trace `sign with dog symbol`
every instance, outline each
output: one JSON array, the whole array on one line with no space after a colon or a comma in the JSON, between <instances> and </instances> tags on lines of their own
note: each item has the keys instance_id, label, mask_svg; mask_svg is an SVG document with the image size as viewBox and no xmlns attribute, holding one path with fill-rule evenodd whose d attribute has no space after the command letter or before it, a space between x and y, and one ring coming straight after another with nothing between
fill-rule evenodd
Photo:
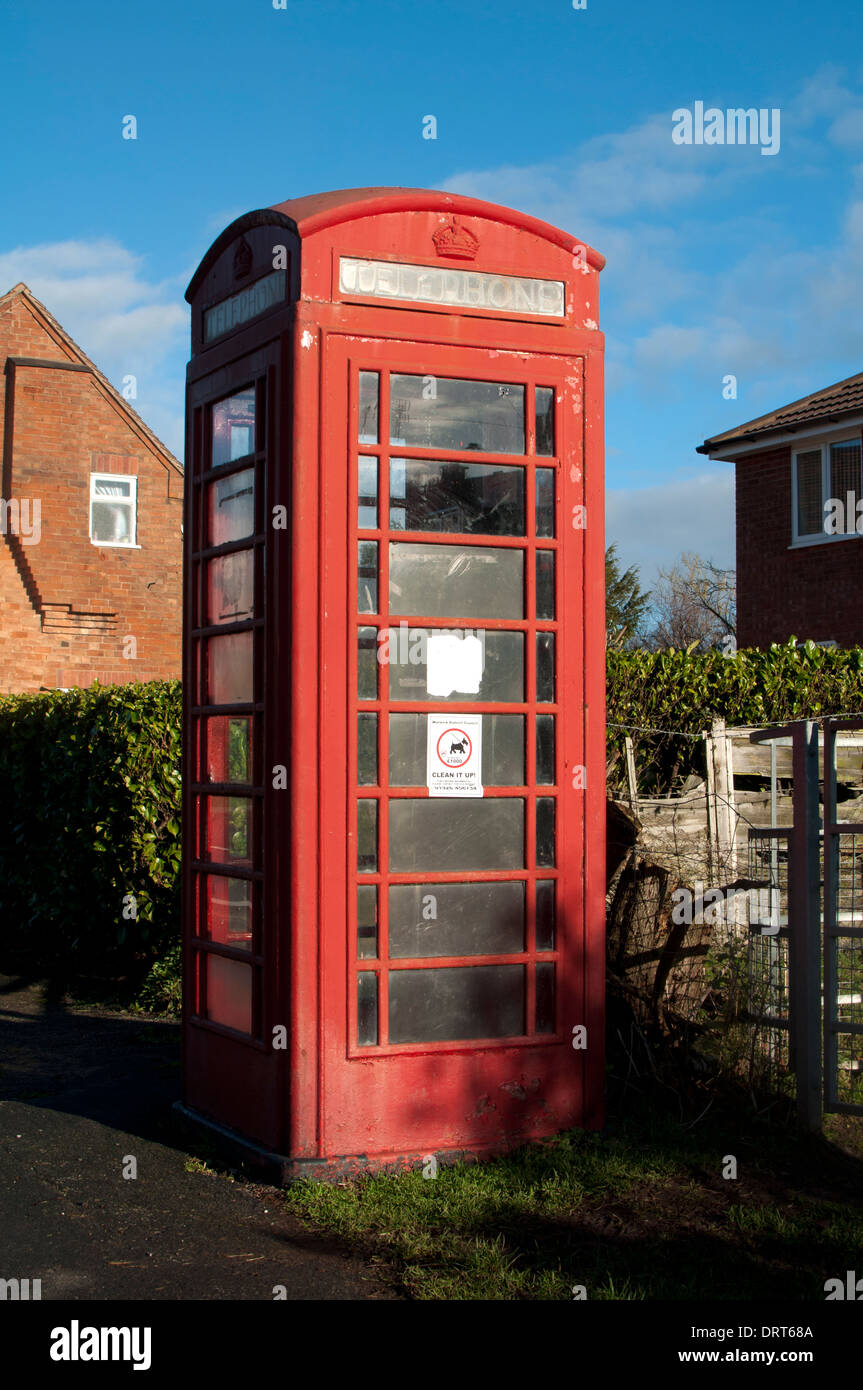
<instances>
[{"instance_id":1,"label":"sign with dog symbol","mask_svg":"<svg viewBox=\"0 0 863 1390\"><path fill-rule=\"evenodd\" d=\"M481 768L482 714L455 715L429 714L427 718L427 784L430 796L469 797L482 797Z\"/></svg>"}]
</instances>

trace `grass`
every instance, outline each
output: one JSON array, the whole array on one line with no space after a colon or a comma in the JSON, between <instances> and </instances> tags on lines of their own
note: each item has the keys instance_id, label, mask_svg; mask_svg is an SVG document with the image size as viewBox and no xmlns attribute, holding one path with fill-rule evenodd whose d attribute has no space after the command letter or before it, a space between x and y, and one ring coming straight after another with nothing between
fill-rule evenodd
<instances>
[{"instance_id":1,"label":"grass","mask_svg":"<svg viewBox=\"0 0 863 1390\"><path fill-rule=\"evenodd\" d=\"M576 1131L487 1163L440 1167L436 1178L424 1178L421 1171L359 1178L334 1185L304 1181L289 1189L283 1199L302 1220L332 1233L367 1256L390 1263L407 1295L419 1300L572 1300L581 1285L591 1300L679 1299L824 1300L823 1282L859 1265L863 1246L863 1163L851 1146L863 1148L863 1122L843 1122L832 1138L799 1138L780 1125L760 1125L749 1117L727 1115L695 1126L645 1110L620 1122L604 1137ZM738 1179L722 1179L724 1157L731 1152L738 1158Z\"/></svg>"}]
</instances>

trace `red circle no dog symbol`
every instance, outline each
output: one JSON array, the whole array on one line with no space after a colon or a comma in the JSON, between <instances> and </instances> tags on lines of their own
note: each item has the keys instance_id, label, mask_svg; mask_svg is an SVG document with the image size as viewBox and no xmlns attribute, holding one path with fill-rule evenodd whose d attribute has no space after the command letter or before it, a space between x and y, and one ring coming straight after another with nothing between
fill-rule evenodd
<instances>
[{"instance_id":1,"label":"red circle no dog symbol","mask_svg":"<svg viewBox=\"0 0 863 1390\"><path fill-rule=\"evenodd\" d=\"M436 750L439 761L448 768L458 768L464 766L470 759L472 752L472 742L465 730L454 727L444 730L437 740Z\"/></svg>"}]
</instances>

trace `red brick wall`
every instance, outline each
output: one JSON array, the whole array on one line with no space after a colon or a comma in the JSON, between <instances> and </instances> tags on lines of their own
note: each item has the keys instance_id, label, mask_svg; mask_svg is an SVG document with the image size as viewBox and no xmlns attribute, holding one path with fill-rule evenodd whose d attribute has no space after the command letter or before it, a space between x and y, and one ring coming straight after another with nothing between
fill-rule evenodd
<instances>
[{"instance_id":1,"label":"red brick wall","mask_svg":"<svg viewBox=\"0 0 863 1390\"><path fill-rule=\"evenodd\" d=\"M763 647L795 637L799 639L833 640L842 646L863 645L863 537L790 549L792 537L791 485L791 445L787 445L746 456L736 462L736 536L738 600L738 647Z\"/></svg>"},{"instance_id":2,"label":"red brick wall","mask_svg":"<svg viewBox=\"0 0 863 1390\"><path fill-rule=\"evenodd\" d=\"M0 693L48 688L169 678L180 675L182 560L182 475L158 451L91 372L16 366L11 474L3 479L3 497L41 501L41 539L27 546L8 536L0 539ZM90 472L137 475L137 549L97 547L89 539ZM72 360L70 352L19 294L0 308L0 363L8 356Z\"/></svg>"}]
</instances>

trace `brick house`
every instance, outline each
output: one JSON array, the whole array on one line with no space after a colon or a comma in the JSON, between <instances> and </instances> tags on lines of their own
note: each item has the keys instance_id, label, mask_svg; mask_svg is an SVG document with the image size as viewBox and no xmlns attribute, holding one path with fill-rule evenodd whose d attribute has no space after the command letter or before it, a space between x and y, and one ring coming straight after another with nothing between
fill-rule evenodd
<instances>
[{"instance_id":1,"label":"brick house","mask_svg":"<svg viewBox=\"0 0 863 1390\"><path fill-rule=\"evenodd\" d=\"M842 646L863 645L863 478L861 474L861 431L863 427L863 372L705 441L696 451L713 459L736 464L736 540L738 607L737 646L762 648L793 637Z\"/></svg>"},{"instance_id":2,"label":"brick house","mask_svg":"<svg viewBox=\"0 0 863 1390\"><path fill-rule=\"evenodd\" d=\"M0 350L5 388L0 433L2 484L0 491L0 693L147 680L181 675L183 468L23 282L0 298Z\"/></svg>"}]
</instances>

